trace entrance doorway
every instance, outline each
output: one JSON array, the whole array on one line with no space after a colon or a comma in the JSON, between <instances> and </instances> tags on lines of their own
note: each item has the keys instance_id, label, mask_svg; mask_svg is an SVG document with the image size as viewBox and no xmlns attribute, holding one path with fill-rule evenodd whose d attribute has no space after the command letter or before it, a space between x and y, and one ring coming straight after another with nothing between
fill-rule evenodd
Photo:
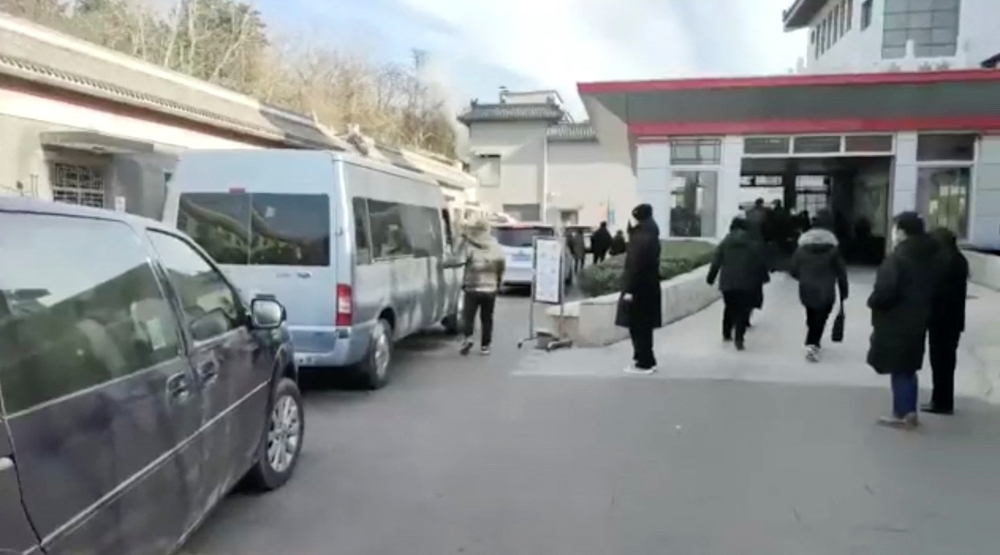
<instances>
[{"instance_id":1,"label":"entrance doorway","mask_svg":"<svg viewBox=\"0 0 1000 555\"><path fill-rule=\"evenodd\" d=\"M763 199L766 205L775 206L779 202L790 215L798 232L808 228L810 219L821 210L829 210L834 217L836 233L847 261L857 264L878 264L884 256L890 229L891 191L893 155L881 156L769 157L743 157L741 167L740 208L752 206L757 199Z\"/></svg>"}]
</instances>

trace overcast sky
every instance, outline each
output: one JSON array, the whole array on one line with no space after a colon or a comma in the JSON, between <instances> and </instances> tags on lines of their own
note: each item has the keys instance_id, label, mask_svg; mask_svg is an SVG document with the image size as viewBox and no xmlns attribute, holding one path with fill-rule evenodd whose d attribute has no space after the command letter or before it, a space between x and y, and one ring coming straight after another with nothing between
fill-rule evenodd
<instances>
[{"instance_id":1,"label":"overcast sky","mask_svg":"<svg viewBox=\"0 0 1000 555\"><path fill-rule=\"evenodd\" d=\"M780 15L792 0L254 0L278 34L355 50L378 60L404 61L412 47L433 52L456 103L464 106L470 98L494 99L500 86L516 89L556 88L577 109L576 83L583 81L788 73L805 52L806 33L783 34Z\"/></svg>"}]
</instances>

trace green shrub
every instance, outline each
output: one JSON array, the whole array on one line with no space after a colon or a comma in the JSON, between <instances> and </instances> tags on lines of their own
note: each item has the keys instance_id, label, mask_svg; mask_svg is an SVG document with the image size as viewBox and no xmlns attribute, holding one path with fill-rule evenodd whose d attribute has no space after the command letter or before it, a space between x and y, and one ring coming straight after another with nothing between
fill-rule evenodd
<instances>
[{"instance_id":1,"label":"green shrub","mask_svg":"<svg viewBox=\"0 0 1000 555\"><path fill-rule=\"evenodd\" d=\"M667 280L681 274L686 273L710 262L716 245L703 241L686 240L682 241L662 241L659 269L660 280ZM606 259L601 263L587 267L578 275L578 285L582 293L587 297L594 297L613 293L621 290L621 286L624 262L624 254Z\"/></svg>"}]
</instances>

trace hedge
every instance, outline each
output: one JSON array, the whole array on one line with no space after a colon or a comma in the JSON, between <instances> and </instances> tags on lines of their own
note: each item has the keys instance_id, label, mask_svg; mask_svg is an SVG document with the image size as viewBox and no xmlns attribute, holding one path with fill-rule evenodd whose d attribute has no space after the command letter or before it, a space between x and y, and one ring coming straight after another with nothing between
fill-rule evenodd
<instances>
[{"instance_id":1,"label":"hedge","mask_svg":"<svg viewBox=\"0 0 1000 555\"><path fill-rule=\"evenodd\" d=\"M660 280L667 280L710 262L716 245L704 241L684 240L682 241L662 241L659 270ZM589 266L582 270L577 279L580 291L587 297L595 297L620 291L625 255L618 255L607 259L599 264Z\"/></svg>"}]
</instances>

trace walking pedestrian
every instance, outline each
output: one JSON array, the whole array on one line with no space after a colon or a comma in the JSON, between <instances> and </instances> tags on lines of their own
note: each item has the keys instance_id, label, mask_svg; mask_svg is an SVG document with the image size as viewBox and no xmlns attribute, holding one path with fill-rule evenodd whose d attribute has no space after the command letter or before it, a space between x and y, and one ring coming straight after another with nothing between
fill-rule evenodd
<instances>
[{"instance_id":1,"label":"walking pedestrian","mask_svg":"<svg viewBox=\"0 0 1000 555\"><path fill-rule=\"evenodd\" d=\"M626 369L627 373L650 374L656 371L657 362L654 354L653 331L662 326L661 297L659 274L660 245L659 238L660 231L654 220L652 207L648 204L640 204L633 209L632 216L637 224L631 226L624 266L622 301L625 305L626 322L617 322L627 325L633 346L633 362Z\"/></svg>"},{"instance_id":2,"label":"walking pedestrian","mask_svg":"<svg viewBox=\"0 0 1000 555\"><path fill-rule=\"evenodd\" d=\"M609 253L611 256L615 256L625 254L627 247L624 231L618 230L612 240L610 246Z\"/></svg>"},{"instance_id":3,"label":"walking pedestrian","mask_svg":"<svg viewBox=\"0 0 1000 555\"><path fill-rule=\"evenodd\" d=\"M604 261L609 250L613 239L608 229L606 222L601 222L598 229L591 235L591 248L593 255L593 263L596 264Z\"/></svg>"},{"instance_id":4,"label":"walking pedestrian","mask_svg":"<svg viewBox=\"0 0 1000 555\"><path fill-rule=\"evenodd\" d=\"M747 220L738 216L732 220L729 232L716 248L713 261L706 279L709 285L714 285L717 278L724 302L722 332L724 341L734 341L735 347L741 351L745 349L745 335L749 320L749 315L757 301L758 293L768 272L762 245L749 233Z\"/></svg>"},{"instance_id":5,"label":"walking pedestrian","mask_svg":"<svg viewBox=\"0 0 1000 555\"><path fill-rule=\"evenodd\" d=\"M574 274L578 274L584 268L586 252L585 242L582 231L577 230L568 232L568 243L574 264Z\"/></svg>"},{"instance_id":6,"label":"walking pedestrian","mask_svg":"<svg viewBox=\"0 0 1000 555\"><path fill-rule=\"evenodd\" d=\"M813 222L811 229L799 237L798 246L792 258L790 273L798 281L800 301L805 308L807 333L805 338L806 358L811 362L819 362L822 337L827 321L835 306L838 288L841 305L848 297L848 280L845 265L837 238L832 231L833 221L830 213L824 210L819 212Z\"/></svg>"},{"instance_id":7,"label":"walking pedestrian","mask_svg":"<svg viewBox=\"0 0 1000 555\"><path fill-rule=\"evenodd\" d=\"M916 212L904 212L895 217L894 248L879 267L873 289L867 303L872 313L872 332L866 361L878 374L890 376L893 401L892 415L878 419L881 425L909 429L915 428L918 424L917 408L918 388L917 371L922 367L928 324L939 272L936 266L937 247L932 239L926 234L923 219Z\"/></svg>"},{"instance_id":8,"label":"walking pedestrian","mask_svg":"<svg viewBox=\"0 0 1000 555\"><path fill-rule=\"evenodd\" d=\"M938 249L938 262L941 273L932 305L928 329L928 348L933 381L933 390L931 401L922 408L925 412L948 415L952 414L954 409L954 377L957 361L957 351L961 335L965 326L966 301L969 272L968 261L958 248L956 236L949 229L937 228L929 234L936 241Z\"/></svg>"},{"instance_id":9,"label":"walking pedestrian","mask_svg":"<svg viewBox=\"0 0 1000 555\"><path fill-rule=\"evenodd\" d=\"M754 203L753 207L746 211L746 230L751 237L763 243L765 242L765 237L766 229L769 217L767 208L765 207L763 198L757 198Z\"/></svg>"},{"instance_id":10,"label":"walking pedestrian","mask_svg":"<svg viewBox=\"0 0 1000 555\"><path fill-rule=\"evenodd\" d=\"M472 349L476 315L478 311L481 325L480 352L484 355L490 354L492 338L495 303L503 278L506 267L505 256L497 240L492 236L489 222L481 218L470 222L466 229L459 247L465 258L465 266L463 282L463 328L464 338L460 353L467 356Z\"/></svg>"}]
</instances>

